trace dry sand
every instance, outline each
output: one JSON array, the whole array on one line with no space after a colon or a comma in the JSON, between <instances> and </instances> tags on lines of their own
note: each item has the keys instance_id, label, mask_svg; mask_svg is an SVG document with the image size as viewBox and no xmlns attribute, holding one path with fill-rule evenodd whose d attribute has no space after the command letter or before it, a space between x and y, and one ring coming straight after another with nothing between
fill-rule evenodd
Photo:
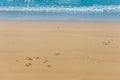
<instances>
[{"instance_id":1,"label":"dry sand","mask_svg":"<svg viewBox=\"0 0 120 80\"><path fill-rule=\"evenodd\" d=\"M120 80L120 23L118 22L58 22L53 21L49 22L39 21L0 21L0 80Z\"/></svg>"}]
</instances>

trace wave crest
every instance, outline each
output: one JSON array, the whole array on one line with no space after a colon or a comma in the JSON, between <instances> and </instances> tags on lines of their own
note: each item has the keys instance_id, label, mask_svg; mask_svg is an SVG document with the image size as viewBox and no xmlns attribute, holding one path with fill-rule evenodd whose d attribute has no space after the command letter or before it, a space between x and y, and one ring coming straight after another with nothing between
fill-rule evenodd
<instances>
[{"instance_id":1,"label":"wave crest","mask_svg":"<svg viewBox=\"0 0 120 80\"><path fill-rule=\"evenodd\" d=\"M87 6L81 7L61 7L63 6L59 7L53 7L55 6L47 7L28 7L30 6L26 7L11 7L13 6L9 7L11 6L7 7L0 7L0 11L38 11L53 12L120 12L120 5L114 5L104 6L100 5L102 6L95 6L85 7Z\"/></svg>"}]
</instances>

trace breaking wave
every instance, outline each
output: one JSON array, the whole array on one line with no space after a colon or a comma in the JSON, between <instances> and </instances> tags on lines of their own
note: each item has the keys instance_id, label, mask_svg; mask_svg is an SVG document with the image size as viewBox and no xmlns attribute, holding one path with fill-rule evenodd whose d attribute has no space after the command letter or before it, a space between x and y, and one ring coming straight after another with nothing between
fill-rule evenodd
<instances>
[{"instance_id":1,"label":"breaking wave","mask_svg":"<svg viewBox=\"0 0 120 80\"><path fill-rule=\"evenodd\" d=\"M13 6L5 7L0 7L0 11L38 11L53 12L120 12L120 5L112 5L106 6L100 5L102 6L93 6L85 7L87 6L79 7L61 7L63 6L59 7L53 7L55 6L47 7L28 7L30 6L26 7L11 7Z\"/></svg>"}]
</instances>

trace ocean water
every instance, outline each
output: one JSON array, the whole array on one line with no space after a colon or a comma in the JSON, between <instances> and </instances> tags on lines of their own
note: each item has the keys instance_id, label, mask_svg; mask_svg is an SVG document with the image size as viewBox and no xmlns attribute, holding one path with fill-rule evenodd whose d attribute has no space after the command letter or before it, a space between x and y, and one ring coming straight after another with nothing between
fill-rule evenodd
<instances>
[{"instance_id":1,"label":"ocean water","mask_svg":"<svg viewBox=\"0 0 120 80\"><path fill-rule=\"evenodd\" d=\"M91 20L100 21L120 21L120 0L0 0L0 20L83 20L87 21Z\"/></svg>"}]
</instances>

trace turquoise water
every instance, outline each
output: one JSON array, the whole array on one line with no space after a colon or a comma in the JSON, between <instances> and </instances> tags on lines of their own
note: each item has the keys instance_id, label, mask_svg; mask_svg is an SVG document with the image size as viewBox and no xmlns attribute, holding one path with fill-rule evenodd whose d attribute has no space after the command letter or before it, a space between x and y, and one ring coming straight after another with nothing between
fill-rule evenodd
<instances>
[{"instance_id":1,"label":"turquoise water","mask_svg":"<svg viewBox=\"0 0 120 80\"><path fill-rule=\"evenodd\" d=\"M3 20L99 20L105 21L107 20L111 21L116 21L120 20L120 0L0 0L0 19Z\"/></svg>"}]
</instances>

